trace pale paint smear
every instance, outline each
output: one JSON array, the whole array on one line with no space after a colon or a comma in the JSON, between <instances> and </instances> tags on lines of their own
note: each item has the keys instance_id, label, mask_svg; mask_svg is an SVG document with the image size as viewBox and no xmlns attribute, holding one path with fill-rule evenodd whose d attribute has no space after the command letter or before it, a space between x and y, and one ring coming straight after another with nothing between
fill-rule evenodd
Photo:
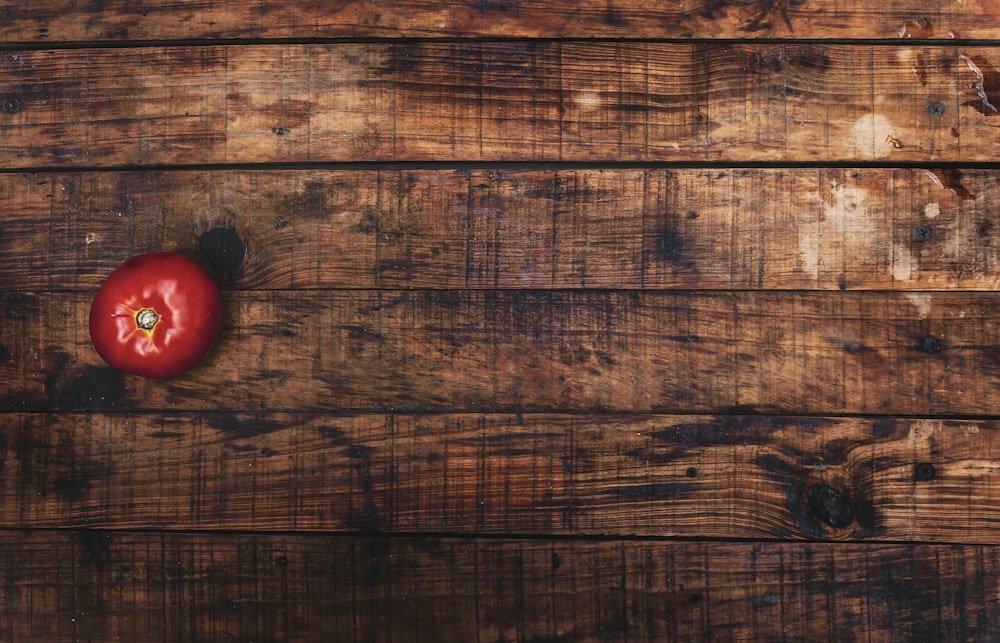
<instances>
[{"instance_id":1,"label":"pale paint smear","mask_svg":"<svg viewBox=\"0 0 1000 643\"><path fill-rule=\"evenodd\" d=\"M908 439L909 443L924 443L936 433L939 433L943 427L943 423L939 420L919 419L911 421Z\"/></svg>"},{"instance_id":2,"label":"pale paint smear","mask_svg":"<svg viewBox=\"0 0 1000 643\"><path fill-rule=\"evenodd\" d=\"M841 241L845 230L849 229L864 235L872 229L872 223L864 206L867 198L867 192L859 188L834 184L831 188L831 201L827 201L818 195L811 195L810 200L818 202L823 209L823 216L819 221L805 222L800 226L799 235L800 257L808 273L818 275L825 268L821 248L830 246L830 241ZM838 268L831 265L830 269Z\"/></svg>"},{"instance_id":3,"label":"pale paint smear","mask_svg":"<svg viewBox=\"0 0 1000 643\"><path fill-rule=\"evenodd\" d=\"M924 210L924 214L925 218L929 219L933 219L940 215L940 208L939 203L935 202L925 204Z\"/></svg>"},{"instance_id":4,"label":"pale paint smear","mask_svg":"<svg viewBox=\"0 0 1000 643\"><path fill-rule=\"evenodd\" d=\"M870 159L888 157L894 149L898 148L901 144L890 121L884 116L880 114L866 114L857 120L852 127L850 138L848 142L849 154L854 157Z\"/></svg>"},{"instance_id":5,"label":"pale paint smear","mask_svg":"<svg viewBox=\"0 0 1000 643\"><path fill-rule=\"evenodd\" d=\"M579 108L586 110L595 109L601 106L601 102L600 95L595 91L581 91L576 94L574 101Z\"/></svg>"},{"instance_id":6,"label":"pale paint smear","mask_svg":"<svg viewBox=\"0 0 1000 643\"><path fill-rule=\"evenodd\" d=\"M853 258L858 261L880 256L884 253L884 242L880 238L878 220L869 207L867 191L859 187L832 184L828 200L818 195L813 195L808 199L821 205L823 215L819 220L802 223L799 230L799 254L806 271L822 281L824 271L835 272L842 270L839 259L841 254L849 264ZM900 244L893 244L892 276L895 281L909 281L918 269L917 261L906 247Z\"/></svg>"},{"instance_id":7,"label":"pale paint smear","mask_svg":"<svg viewBox=\"0 0 1000 643\"><path fill-rule=\"evenodd\" d=\"M916 259L907 248L899 244L894 244L893 249L893 256L892 273L894 281L903 282L912 280L919 267Z\"/></svg>"},{"instance_id":8,"label":"pale paint smear","mask_svg":"<svg viewBox=\"0 0 1000 643\"><path fill-rule=\"evenodd\" d=\"M917 310L918 318L922 320L927 319L929 315L931 304L931 295L928 293L906 293L905 296L910 303Z\"/></svg>"}]
</instances>

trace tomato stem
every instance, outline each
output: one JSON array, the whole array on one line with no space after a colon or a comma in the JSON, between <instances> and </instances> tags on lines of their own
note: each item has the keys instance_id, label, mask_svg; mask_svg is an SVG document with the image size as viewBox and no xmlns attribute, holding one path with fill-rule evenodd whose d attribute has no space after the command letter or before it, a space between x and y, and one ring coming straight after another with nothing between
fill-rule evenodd
<instances>
[{"instance_id":1,"label":"tomato stem","mask_svg":"<svg viewBox=\"0 0 1000 643\"><path fill-rule=\"evenodd\" d=\"M143 308L137 312L135 317L137 328L148 331L151 331L161 319L159 315L153 310L149 308Z\"/></svg>"}]
</instances>

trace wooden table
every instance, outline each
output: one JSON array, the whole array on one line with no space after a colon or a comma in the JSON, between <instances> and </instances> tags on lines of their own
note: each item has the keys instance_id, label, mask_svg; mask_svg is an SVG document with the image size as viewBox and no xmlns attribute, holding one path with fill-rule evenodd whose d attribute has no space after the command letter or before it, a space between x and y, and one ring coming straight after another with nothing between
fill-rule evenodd
<instances>
[{"instance_id":1,"label":"wooden table","mask_svg":"<svg viewBox=\"0 0 1000 643\"><path fill-rule=\"evenodd\" d=\"M993 1L712 0L236 1L0 0L0 611L0 639L14 641L995 641L1000 635L1000 309L1000 165L1000 5ZM187 375L164 382L124 375L103 364L90 343L86 321L93 292L114 267L131 255L164 249L188 254L209 268L225 291L224 335L207 361Z\"/></svg>"}]
</instances>

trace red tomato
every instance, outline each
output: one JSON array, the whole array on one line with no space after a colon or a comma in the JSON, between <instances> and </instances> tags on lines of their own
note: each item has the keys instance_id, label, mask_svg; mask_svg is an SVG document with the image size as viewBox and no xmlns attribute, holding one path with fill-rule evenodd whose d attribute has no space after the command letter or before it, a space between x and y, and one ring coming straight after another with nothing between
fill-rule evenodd
<instances>
[{"instance_id":1,"label":"red tomato","mask_svg":"<svg viewBox=\"0 0 1000 643\"><path fill-rule=\"evenodd\" d=\"M208 354L218 338L221 327L221 294L215 282L194 260L175 253L155 253L136 256L126 261L110 275L97 292L91 307L89 325L92 341L98 353L110 365L123 371L151 378L162 379L177 376L190 370Z\"/></svg>"}]
</instances>

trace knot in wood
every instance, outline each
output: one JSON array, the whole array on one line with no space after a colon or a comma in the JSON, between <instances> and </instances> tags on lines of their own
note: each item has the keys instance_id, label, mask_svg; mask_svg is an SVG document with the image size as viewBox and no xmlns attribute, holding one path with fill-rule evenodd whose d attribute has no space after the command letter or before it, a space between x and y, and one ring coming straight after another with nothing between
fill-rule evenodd
<instances>
[{"instance_id":1,"label":"knot in wood","mask_svg":"<svg viewBox=\"0 0 1000 643\"><path fill-rule=\"evenodd\" d=\"M806 502L811 513L820 521L831 527L839 529L847 527L854 521L855 515L853 505L848 497L827 485L819 483L815 483L806 490Z\"/></svg>"},{"instance_id":2,"label":"knot in wood","mask_svg":"<svg viewBox=\"0 0 1000 643\"><path fill-rule=\"evenodd\" d=\"M233 229L222 227L216 227L209 230L202 235L200 241L200 247L204 255L213 269L229 278L236 278L246 258L246 244Z\"/></svg>"}]
</instances>

